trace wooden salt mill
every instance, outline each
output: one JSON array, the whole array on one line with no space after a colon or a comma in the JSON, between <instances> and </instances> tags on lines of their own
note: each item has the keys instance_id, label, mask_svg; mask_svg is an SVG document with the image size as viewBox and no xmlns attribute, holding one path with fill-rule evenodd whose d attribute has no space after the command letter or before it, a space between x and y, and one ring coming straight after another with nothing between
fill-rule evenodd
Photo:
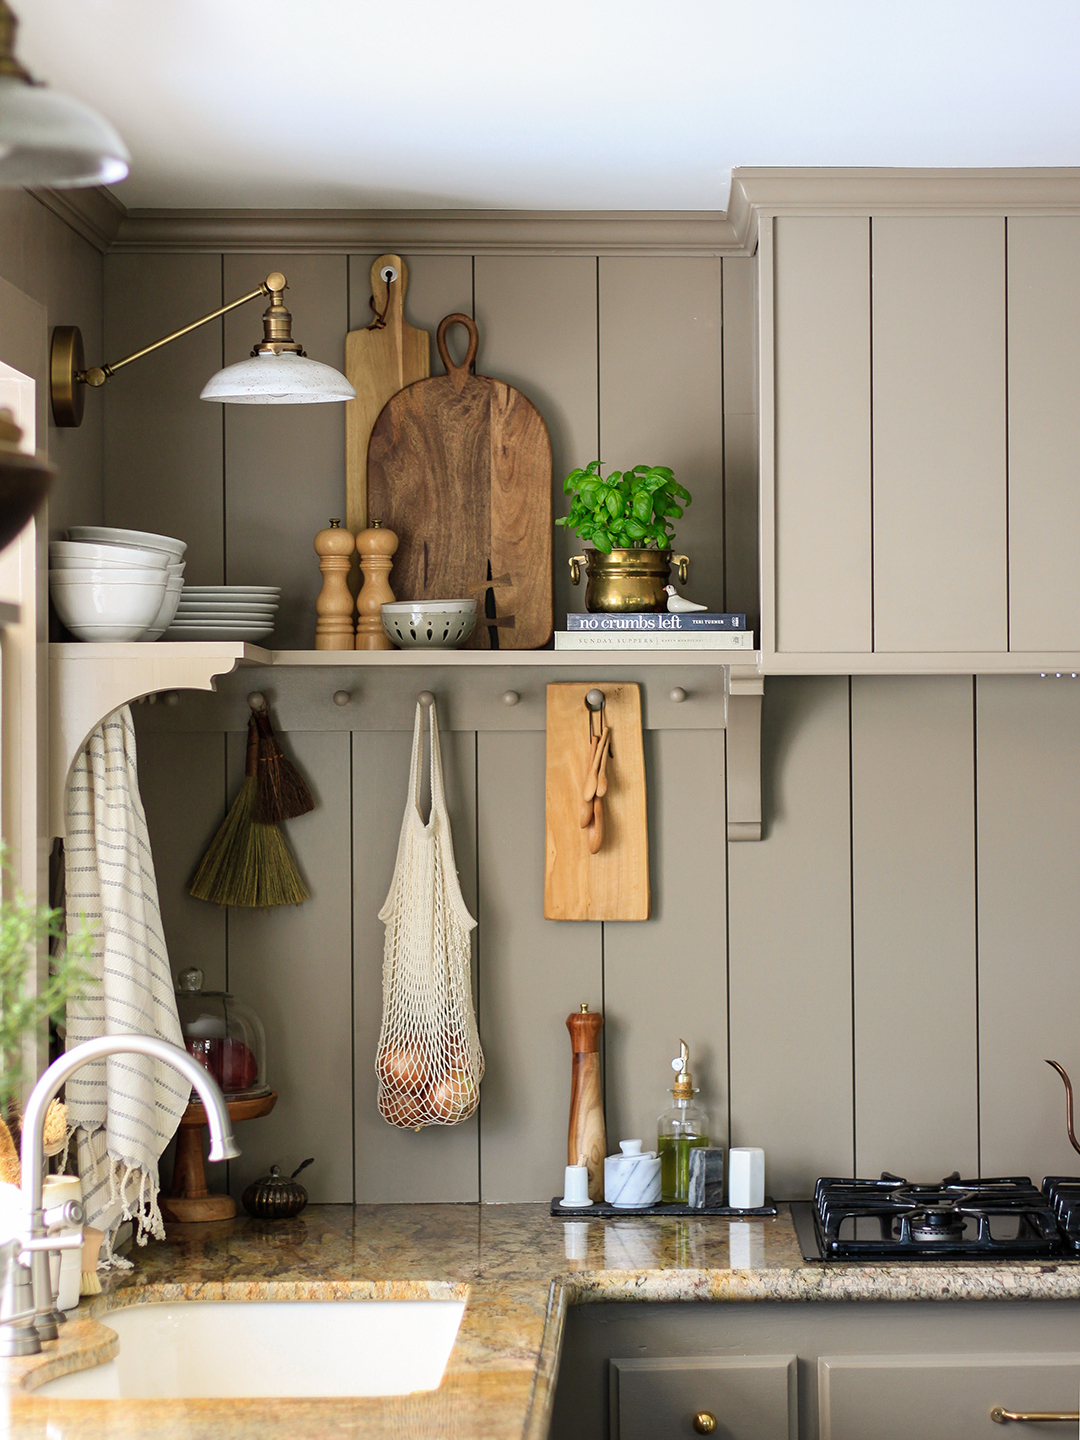
<instances>
[{"instance_id":1,"label":"wooden salt mill","mask_svg":"<svg viewBox=\"0 0 1080 1440\"><path fill-rule=\"evenodd\" d=\"M573 1063L568 1142L568 1164L578 1165L583 1155L588 1168L589 1196L593 1201L603 1200L606 1139L600 1075L600 1031L603 1025L603 1015L589 1013L587 1002L582 1002L580 1012L568 1016L566 1023L572 1041Z\"/></svg>"},{"instance_id":2,"label":"wooden salt mill","mask_svg":"<svg viewBox=\"0 0 1080 1440\"><path fill-rule=\"evenodd\" d=\"M382 528L381 520L373 520L370 527L360 532L355 539L364 578L363 586L356 602L357 616L355 650L390 650L395 648L383 629L381 617L381 605L395 600L388 578L392 565L392 558L398 547L398 537L392 530Z\"/></svg>"},{"instance_id":3,"label":"wooden salt mill","mask_svg":"<svg viewBox=\"0 0 1080 1440\"><path fill-rule=\"evenodd\" d=\"M316 602L317 621L315 635L315 650L353 650L353 601L348 582L355 542L350 532L341 528L341 519L330 519L329 528L319 531L314 540L314 551L320 556L319 567L324 576L323 586Z\"/></svg>"}]
</instances>

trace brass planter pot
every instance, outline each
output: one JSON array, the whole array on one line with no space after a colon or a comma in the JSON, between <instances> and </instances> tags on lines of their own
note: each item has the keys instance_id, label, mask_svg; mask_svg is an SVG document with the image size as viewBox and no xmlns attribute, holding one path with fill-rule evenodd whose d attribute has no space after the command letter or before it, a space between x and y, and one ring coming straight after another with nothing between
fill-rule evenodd
<instances>
[{"instance_id":1,"label":"brass planter pot","mask_svg":"<svg viewBox=\"0 0 1080 1440\"><path fill-rule=\"evenodd\" d=\"M660 612L666 609L665 588L669 581L672 564L677 565L680 583L686 584L689 563L688 556L672 554L671 550L614 549L609 555L591 548L583 554L569 557L572 584L579 584L583 566L587 572L585 607L589 613L611 613Z\"/></svg>"}]
</instances>

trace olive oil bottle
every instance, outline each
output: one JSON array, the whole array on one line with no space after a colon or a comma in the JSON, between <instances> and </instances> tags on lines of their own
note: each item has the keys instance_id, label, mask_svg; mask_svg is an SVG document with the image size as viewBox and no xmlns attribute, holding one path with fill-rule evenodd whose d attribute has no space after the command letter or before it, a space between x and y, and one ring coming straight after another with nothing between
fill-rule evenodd
<instances>
[{"instance_id":1,"label":"olive oil bottle","mask_svg":"<svg viewBox=\"0 0 1080 1440\"><path fill-rule=\"evenodd\" d=\"M672 1061L672 1067L677 1073L676 1084L671 1090L674 1103L659 1116L657 1148L661 1161L661 1203L687 1203L689 1188L689 1155L691 1149L709 1146L708 1118L704 1109L695 1103L693 1098L696 1093L688 1067L689 1060L688 1045L682 1040L680 1056Z\"/></svg>"}]
</instances>

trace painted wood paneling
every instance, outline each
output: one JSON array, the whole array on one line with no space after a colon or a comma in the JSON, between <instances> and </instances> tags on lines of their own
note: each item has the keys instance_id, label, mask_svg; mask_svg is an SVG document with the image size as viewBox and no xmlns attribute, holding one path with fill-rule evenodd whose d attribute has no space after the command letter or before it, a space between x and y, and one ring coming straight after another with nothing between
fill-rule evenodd
<instances>
[{"instance_id":1,"label":"painted wood paneling","mask_svg":"<svg viewBox=\"0 0 1080 1440\"><path fill-rule=\"evenodd\" d=\"M760 633L758 537L758 425L756 332L757 262L749 257L725 257L722 262L724 463L725 610L746 613L748 626Z\"/></svg>"},{"instance_id":2,"label":"painted wood paneling","mask_svg":"<svg viewBox=\"0 0 1080 1440\"><path fill-rule=\"evenodd\" d=\"M724 590L722 356L720 259L604 257L599 260L600 392L600 453L605 466L621 470L639 463L667 465L692 494L694 503L675 527L674 551L691 556L690 579L684 593L715 611L723 608Z\"/></svg>"},{"instance_id":3,"label":"painted wood paneling","mask_svg":"<svg viewBox=\"0 0 1080 1440\"><path fill-rule=\"evenodd\" d=\"M777 1198L806 1197L819 1174L853 1174L850 841L848 686L845 678L768 679L763 704L762 757L764 840L729 845L730 1144L765 1147L767 1190Z\"/></svg>"},{"instance_id":4,"label":"painted wood paneling","mask_svg":"<svg viewBox=\"0 0 1080 1440\"><path fill-rule=\"evenodd\" d=\"M223 419L221 407L198 399L203 385L222 365L222 322L214 322L133 363L106 384L104 396L88 396L88 406L104 402L104 523L166 534L187 541L185 582L195 584L217 584L223 581ZM105 261L104 358L116 360L223 304L221 257L213 255L109 255Z\"/></svg>"},{"instance_id":5,"label":"painted wood paneling","mask_svg":"<svg viewBox=\"0 0 1080 1440\"><path fill-rule=\"evenodd\" d=\"M1080 967L1077 963L1077 936L1080 931L1080 889L1077 885L1077 858L1080 854L1080 682L1029 677L985 677L978 680L979 872L978 879L981 1120L983 1174L1030 1174L1038 1183L1045 1174L1077 1174L1077 1157L1065 1137L1065 1090L1044 1059L1057 1059L1080 1084Z\"/></svg>"},{"instance_id":6,"label":"painted wood paneling","mask_svg":"<svg viewBox=\"0 0 1080 1440\"><path fill-rule=\"evenodd\" d=\"M774 222L775 345L775 506L776 650L860 652L872 650L870 279L869 221L858 217L781 217Z\"/></svg>"},{"instance_id":7,"label":"painted wood paneling","mask_svg":"<svg viewBox=\"0 0 1080 1440\"><path fill-rule=\"evenodd\" d=\"M480 733L477 738L478 867L481 880L479 926L480 979L479 984L480 1027L487 1068L480 1098L481 1199L490 1202L550 1200L561 1182L566 1154L572 1053L564 1020L586 999L594 1012L603 1009L601 926L595 922L556 922L543 919L545 738L542 733Z\"/></svg>"},{"instance_id":8,"label":"painted wood paneling","mask_svg":"<svg viewBox=\"0 0 1080 1440\"><path fill-rule=\"evenodd\" d=\"M995 217L915 218L889 216L872 221L873 339L874 571L875 650L883 651L991 651L1007 649L1007 571L1005 413L1005 223Z\"/></svg>"},{"instance_id":9,"label":"painted wood paneling","mask_svg":"<svg viewBox=\"0 0 1080 1440\"><path fill-rule=\"evenodd\" d=\"M226 473L225 540L226 583L279 585L283 590L272 644L277 648L314 649L315 603L322 581L311 541L332 517L345 517L344 406L332 404L267 406L223 405ZM282 269L290 283L284 299L293 314L293 334L311 358L344 369L344 336L348 324L347 257L331 255L226 255L222 266L227 299L255 288L271 270ZM225 317L225 364L243 360L262 336L261 314L266 303L258 299Z\"/></svg>"},{"instance_id":10,"label":"painted wood paneling","mask_svg":"<svg viewBox=\"0 0 1080 1440\"><path fill-rule=\"evenodd\" d=\"M476 1201L479 1197L477 1117L453 1127L429 1127L418 1134L388 1125L378 1113L375 1059L382 1014L382 973L385 928L377 917L390 887L402 817L407 801L412 732L355 733L352 738L353 772L353 938L356 1198L358 1203L445 1201ZM445 789L450 813L456 859L466 906L477 915L475 734L443 731L441 738Z\"/></svg>"},{"instance_id":11,"label":"painted wood paneling","mask_svg":"<svg viewBox=\"0 0 1080 1440\"><path fill-rule=\"evenodd\" d=\"M561 485L571 469L585 465L598 454L596 262L592 257L516 257L477 256L475 263L476 318L481 337L476 371L505 381L524 392L537 407L546 423L552 443L553 518L567 514L568 502ZM553 547L555 628L565 628L565 612L584 609L583 590L571 586L567 557L582 551L583 543L563 527L556 528Z\"/></svg>"},{"instance_id":12,"label":"painted wood paneling","mask_svg":"<svg viewBox=\"0 0 1080 1440\"><path fill-rule=\"evenodd\" d=\"M225 737L223 733L194 732L169 735L145 729L139 723L144 706L132 706L137 732L140 789L145 809L158 887L161 914L173 977L189 966L203 969L205 989L223 989L226 982L227 911L223 908L189 896L188 885L226 813L232 794L227 788Z\"/></svg>"},{"instance_id":13,"label":"painted wood paneling","mask_svg":"<svg viewBox=\"0 0 1080 1440\"><path fill-rule=\"evenodd\" d=\"M278 1163L287 1174L309 1155L317 1161L303 1176L312 1202L347 1203L353 1201L353 1171L350 1141L352 1111L351 920L347 899L350 885L350 833L349 736L339 733L293 732L283 743L313 791L317 809L282 826L311 895L300 907L279 907L265 911L230 908L228 938L228 987L235 996L255 1007L266 1029L268 1082L280 1095L272 1114L237 1127L242 1156L229 1164L231 1192L238 1198L246 1185ZM242 780L246 734L229 734L230 798Z\"/></svg>"},{"instance_id":14,"label":"painted wood paneling","mask_svg":"<svg viewBox=\"0 0 1080 1440\"><path fill-rule=\"evenodd\" d=\"M1011 650L1080 650L1080 493L1077 458L1080 451L1080 279L1077 273L1080 233L1079 218L1022 216L1008 220L1009 560Z\"/></svg>"},{"instance_id":15,"label":"painted wood paneling","mask_svg":"<svg viewBox=\"0 0 1080 1440\"><path fill-rule=\"evenodd\" d=\"M645 736L652 887L652 917L645 922L607 922L604 926L605 1066L608 1150L617 1153L619 1139L641 1137L647 1150L655 1147L657 1116L671 1102L666 1090L674 1083L670 1064L684 1038L690 1047L692 1073L711 1122L710 1138L719 1145L726 1142L727 1104L727 1005L724 764L724 736L718 731L685 732L648 731Z\"/></svg>"},{"instance_id":16,"label":"painted wood paneling","mask_svg":"<svg viewBox=\"0 0 1080 1440\"><path fill-rule=\"evenodd\" d=\"M975 817L972 683L970 677L855 677L852 681L852 849L856 1151L858 1174L893 1173L936 1178L958 1168L966 1175L978 1172L975 908Z\"/></svg>"}]
</instances>

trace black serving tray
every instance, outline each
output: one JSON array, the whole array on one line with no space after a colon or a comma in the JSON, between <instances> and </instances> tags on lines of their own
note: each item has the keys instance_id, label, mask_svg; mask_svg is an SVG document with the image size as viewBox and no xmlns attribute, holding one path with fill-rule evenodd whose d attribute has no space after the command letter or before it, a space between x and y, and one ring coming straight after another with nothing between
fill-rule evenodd
<instances>
[{"instance_id":1,"label":"black serving tray","mask_svg":"<svg viewBox=\"0 0 1080 1440\"><path fill-rule=\"evenodd\" d=\"M557 1196L551 1200L550 1215L561 1218L574 1219L657 1217L666 1218L692 1218L705 1216L737 1218L777 1216L777 1207L771 1197L766 1196L765 1204L761 1207L750 1209L738 1209L727 1206L709 1205L697 1208L681 1203L660 1203L640 1209L618 1208L606 1202L595 1202L589 1207L564 1207Z\"/></svg>"}]
</instances>

